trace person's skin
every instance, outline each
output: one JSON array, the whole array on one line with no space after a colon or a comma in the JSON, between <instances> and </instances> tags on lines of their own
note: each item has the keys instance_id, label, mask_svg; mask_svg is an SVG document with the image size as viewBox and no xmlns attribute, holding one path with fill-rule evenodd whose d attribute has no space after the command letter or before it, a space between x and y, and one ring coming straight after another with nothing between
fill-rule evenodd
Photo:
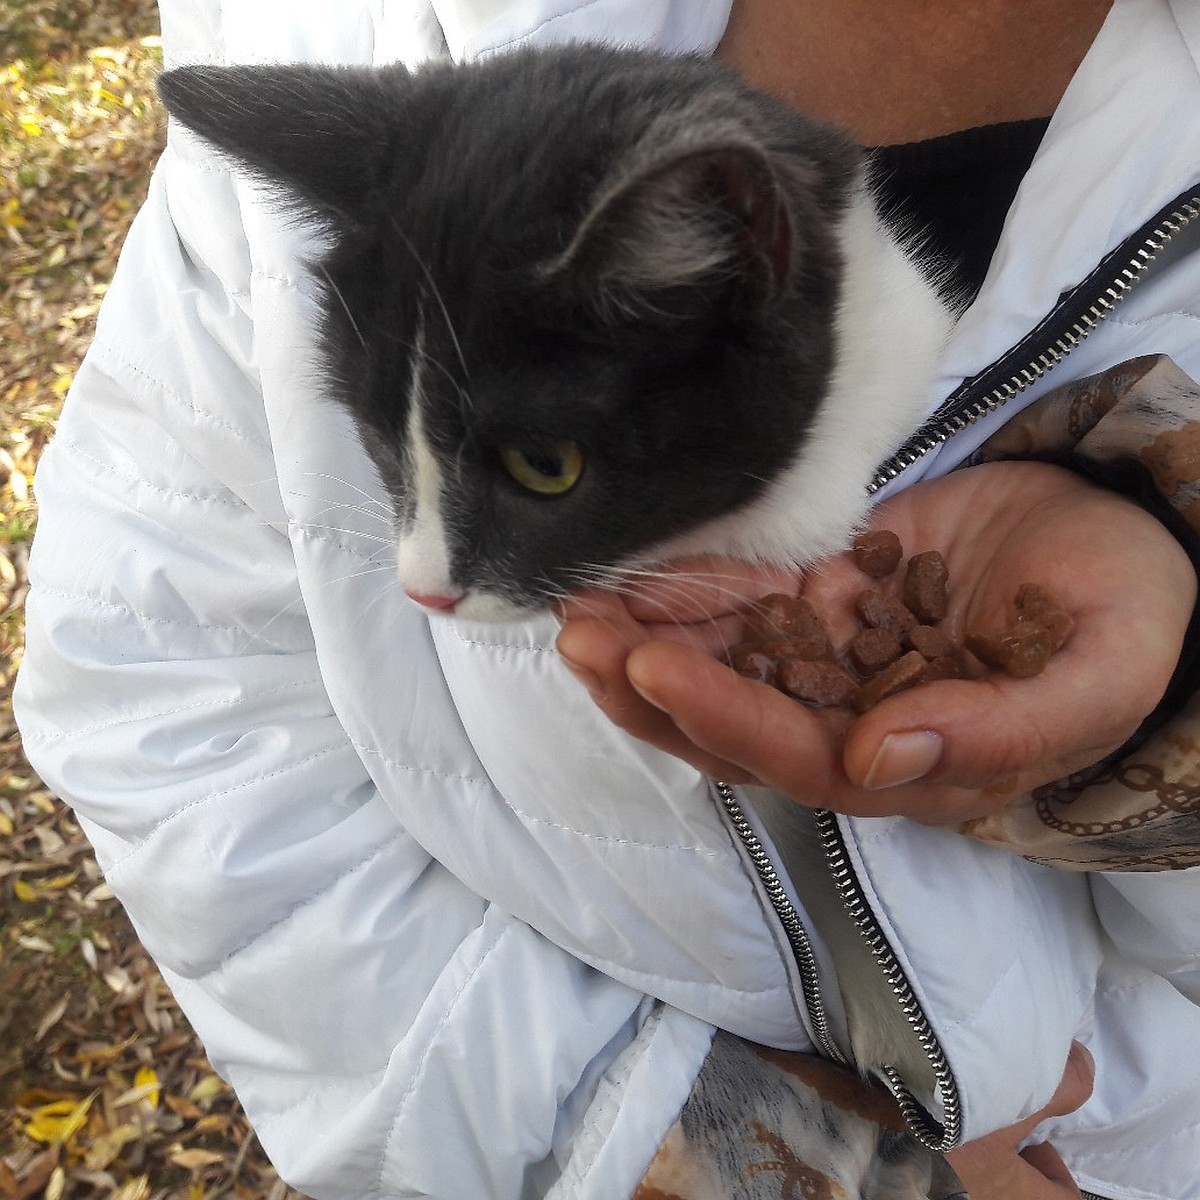
<instances>
[{"instance_id":1,"label":"person's skin","mask_svg":"<svg viewBox=\"0 0 1200 1200\"><path fill-rule=\"evenodd\" d=\"M1012 797L1100 758L1128 738L1159 699L1174 669L1197 594L1195 570L1164 527L1132 504L1053 467L996 463L911 487L876 509L871 526L894 529L908 549L941 549L953 580L951 624L958 629L1003 623L1019 584L1036 581L1055 590L1076 619L1072 637L1039 678L938 682L889 699L858 720L808 710L768 687L739 678L717 655L736 638L739 608L773 590L805 591L838 624L863 580L847 557L824 565L807 580L727 561L676 565L682 580L699 568L708 584L652 582L636 594L583 593L564 606L558 649L605 713L620 727L725 781L769 783L806 804L858 815L898 814L926 822L955 824L1006 805ZM736 0L719 54L751 80L815 115L844 125L866 146L915 141L979 125L1051 115L1110 7L1112 0L981 0L962 6L935 0L786 0ZM949 1155L974 1200L1066 1200L1081 1194L1051 1145L1017 1149L1043 1119L1075 1111L1091 1092L1091 1060L1073 1051L1057 1094L1041 1113Z\"/></svg>"}]
</instances>

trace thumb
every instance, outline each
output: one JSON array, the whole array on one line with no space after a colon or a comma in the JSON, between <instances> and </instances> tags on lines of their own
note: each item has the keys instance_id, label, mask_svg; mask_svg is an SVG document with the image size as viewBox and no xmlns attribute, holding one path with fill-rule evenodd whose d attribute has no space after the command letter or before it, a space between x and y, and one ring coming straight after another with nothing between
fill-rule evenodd
<instances>
[{"instance_id":1,"label":"thumb","mask_svg":"<svg viewBox=\"0 0 1200 1200\"><path fill-rule=\"evenodd\" d=\"M1024 1131L1021 1135L1022 1140L1034 1131L1042 1122L1051 1118L1069 1115L1083 1106L1091 1096L1094 1087L1095 1063L1091 1054L1080 1042L1072 1042L1061 1080L1054 1094L1044 1108L1033 1114L1020 1126Z\"/></svg>"}]
</instances>

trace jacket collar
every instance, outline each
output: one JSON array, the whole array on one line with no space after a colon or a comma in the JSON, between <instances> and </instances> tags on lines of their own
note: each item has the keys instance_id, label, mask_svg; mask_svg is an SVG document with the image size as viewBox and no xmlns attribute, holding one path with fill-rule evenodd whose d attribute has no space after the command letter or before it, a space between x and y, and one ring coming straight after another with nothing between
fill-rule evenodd
<instances>
[{"instance_id":1,"label":"jacket collar","mask_svg":"<svg viewBox=\"0 0 1200 1200\"><path fill-rule=\"evenodd\" d=\"M1112 250L1200 178L1200 10L1189 0L1118 0L1055 113L1042 144L1016 196L983 288L960 322L948 349L933 401L940 401L962 379L972 376L1003 354L1052 309L1059 296L1086 276Z\"/></svg>"},{"instance_id":2,"label":"jacket collar","mask_svg":"<svg viewBox=\"0 0 1200 1200\"><path fill-rule=\"evenodd\" d=\"M621 44L646 46L677 53L713 54L727 23L731 0L484 0L435 0L434 6L452 58L459 61L505 50L517 43L543 44L577 40L607 41Z\"/></svg>"}]
</instances>

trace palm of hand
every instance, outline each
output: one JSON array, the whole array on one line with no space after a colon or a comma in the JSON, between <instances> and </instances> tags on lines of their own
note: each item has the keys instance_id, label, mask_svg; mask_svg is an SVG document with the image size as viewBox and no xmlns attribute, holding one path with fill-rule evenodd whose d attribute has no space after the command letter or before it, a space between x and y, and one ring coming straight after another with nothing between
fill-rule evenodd
<instances>
[{"instance_id":1,"label":"palm of hand","mask_svg":"<svg viewBox=\"0 0 1200 1200\"><path fill-rule=\"evenodd\" d=\"M1004 624L1019 584L1035 581L1054 590L1077 623L1070 641L1038 678L939 682L891 697L856 721L806 709L762 685L749 682L695 648L695 631L666 635L691 646L663 641L664 626L643 624L646 596L621 603L608 599L600 620L588 616L595 604L568 607L559 645L566 659L592 677L599 705L622 727L723 779L769 783L805 802L863 815L902 813L920 820L957 822L1006 804L1013 794L1085 766L1121 745L1154 706L1170 678L1195 600L1196 582L1190 562L1170 534L1137 506L1057 468L1031 463L1002 463L966 470L904 490L874 510L870 526L895 530L908 550L939 549L951 573L951 631ZM849 623L850 604L864 579L845 555L814 571L803 590L825 613L835 635ZM886 756L903 758L915 745L938 748L936 759L913 781L896 783Z\"/></svg>"}]
</instances>

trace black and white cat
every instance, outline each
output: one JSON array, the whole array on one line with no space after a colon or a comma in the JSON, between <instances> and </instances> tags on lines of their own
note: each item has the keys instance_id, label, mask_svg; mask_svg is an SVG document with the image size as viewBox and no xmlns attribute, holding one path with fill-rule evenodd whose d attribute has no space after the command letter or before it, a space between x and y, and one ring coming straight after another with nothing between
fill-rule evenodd
<instances>
[{"instance_id":1,"label":"black and white cat","mask_svg":"<svg viewBox=\"0 0 1200 1200\"><path fill-rule=\"evenodd\" d=\"M169 113L279 192L288 205L325 226L330 246L313 270L324 292L322 352L331 394L348 407L394 506L398 569L405 591L428 610L487 620L526 616L577 585L616 580L629 568L699 551L781 563L806 564L842 549L867 508L866 485L876 467L924 417L932 373L952 320L935 280L875 214L862 153L842 134L755 90L715 63L592 46L573 46L428 68L198 67L168 71L159 85Z\"/></svg>"}]
</instances>

